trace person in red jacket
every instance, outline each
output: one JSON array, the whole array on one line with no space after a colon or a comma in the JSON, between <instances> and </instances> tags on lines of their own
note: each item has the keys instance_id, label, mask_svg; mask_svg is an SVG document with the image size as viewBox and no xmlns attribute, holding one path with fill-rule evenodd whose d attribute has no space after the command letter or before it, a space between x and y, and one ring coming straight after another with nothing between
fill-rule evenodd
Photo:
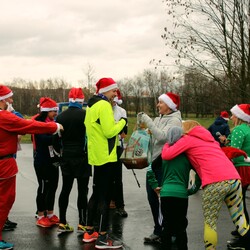
<instances>
[{"instance_id":1,"label":"person in red jacket","mask_svg":"<svg viewBox=\"0 0 250 250\"><path fill-rule=\"evenodd\" d=\"M13 98L12 100L13 93L9 87L0 84L0 121L1 119L0 128L0 198L0 249L12 249L14 246L14 244L3 241L2 237L2 233L3 227L8 216L10 210L15 200L16 179L16 175L18 171L17 163L14 157L17 150L18 135L28 134L43 133L56 133L63 129L62 125L55 123L46 123L30 120L23 119L8 111L8 106L13 103Z\"/></svg>"}]
</instances>

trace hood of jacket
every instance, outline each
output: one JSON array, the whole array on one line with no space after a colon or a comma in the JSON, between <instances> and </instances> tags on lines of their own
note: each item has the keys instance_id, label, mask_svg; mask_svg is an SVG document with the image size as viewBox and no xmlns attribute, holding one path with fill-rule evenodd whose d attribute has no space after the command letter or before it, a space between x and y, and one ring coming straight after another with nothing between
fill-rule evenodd
<instances>
[{"instance_id":1,"label":"hood of jacket","mask_svg":"<svg viewBox=\"0 0 250 250\"><path fill-rule=\"evenodd\" d=\"M217 117L214 123L216 125L221 125L225 123L227 123L227 121L221 117Z\"/></svg>"},{"instance_id":2,"label":"hood of jacket","mask_svg":"<svg viewBox=\"0 0 250 250\"><path fill-rule=\"evenodd\" d=\"M192 136L200 139L204 141L211 142L213 142L215 139L214 138L208 130L201 126L197 126L195 127L191 130L188 133L189 136Z\"/></svg>"}]
</instances>

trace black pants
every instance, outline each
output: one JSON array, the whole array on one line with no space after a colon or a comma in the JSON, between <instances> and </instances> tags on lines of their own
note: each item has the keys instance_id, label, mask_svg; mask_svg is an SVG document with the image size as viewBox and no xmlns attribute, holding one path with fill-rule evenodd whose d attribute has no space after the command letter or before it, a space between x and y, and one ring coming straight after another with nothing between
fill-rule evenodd
<instances>
[{"instance_id":1,"label":"black pants","mask_svg":"<svg viewBox=\"0 0 250 250\"><path fill-rule=\"evenodd\" d=\"M112 191L111 199L114 201L115 201L116 208L122 208L125 206L124 201L123 187L122 174L122 163L119 158L120 158L121 155L123 150L120 146L117 147L117 151L118 161L114 164L117 165L113 168L114 172L113 175L114 177Z\"/></svg>"},{"instance_id":2,"label":"black pants","mask_svg":"<svg viewBox=\"0 0 250 250\"><path fill-rule=\"evenodd\" d=\"M34 166L38 182L37 197L36 196L37 210L40 212L46 211L50 211L54 210L55 194L58 186L59 172L59 168L52 165L50 166L44 166L36 164L34 164Z\"/></svg>"},{"instance_id":3,"label":"black pants","mask_svg":"<svg viewBox=\"0 0 250 250\"><path fill-rule=\"evenodd\" d=\"M188 242L186 229L188 224L187 216L188 202L188 198L166 197L161 197L161 208L163 216L163 221L162 244L162 249L166 250L164 249L170 250L172 245L172 236L176 236L176 245L178 250L187 250L188 248L187 242Z\"/></svg>"},{"instance_id":4,"label":"black pants","mask_svg":"<svg viewBox=\"0 0 250 250\"><path fill-rule=\"evenodd\" d=\"M87 225L92 226L97 225L100 232L108 231L109 227L109 206L111 199L111 193L113 178L113 172L114 174L113 168L116 167L114 163L109 163L99 166L94 166L93 189L93 190L88 206L88 218Z\"/></svg>"},{"instance_id":5,"label":"black pants","mask_svg":"<svg viewBox=\"0 0 250 250\"><path fill-rule=\"evenodd\" d=\"M158 221L159 215L159 200L157 195L150 185L148 181L148 177L146 177L146 184L147 196L148 200L151 210L153 216L154 224L154 229L153 233L156 235L161 236L162 228L162 227L159 223L159 219ZM154 172L159 185L160 186L162 175L161 169L156 169Z\"/></svg>"},{"instance_id":6,"label":"black pants","mask_svg":"<svg viewBox=\"0 0 250 250\"><path fill-rule=\"evenodd\" d=\"M69 196L72 189L73 183L75 178L77 181L77 185L78 193L77 204L79 216L79 224L84 225L86 225L86 219L88 199L87 197L88 195L88 191L89 177L75 177L70 175L66 175L62 177L62 189L59 198L59 212L60 222L64 224L68 223L67 222L66 217L66 213L69 201Z\"/></svg>"}]
</instances>

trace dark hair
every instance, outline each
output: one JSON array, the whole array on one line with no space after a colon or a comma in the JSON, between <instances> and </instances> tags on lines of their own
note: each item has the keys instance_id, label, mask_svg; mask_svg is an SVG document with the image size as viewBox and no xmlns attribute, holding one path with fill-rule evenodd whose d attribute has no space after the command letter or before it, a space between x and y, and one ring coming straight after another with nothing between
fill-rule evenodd
<instances>
[{"instance_id":1,"label":"dark hair","mask_svg":"<svg viewBox=\"0 0 250 250\"><path fill-rule=\"evenodd\" d=\"M44 111L40 112L40 113L35 119L35 120L43 122L45 122L46 119L48 115L48 111Z\"/></svg>"}]
</instances>

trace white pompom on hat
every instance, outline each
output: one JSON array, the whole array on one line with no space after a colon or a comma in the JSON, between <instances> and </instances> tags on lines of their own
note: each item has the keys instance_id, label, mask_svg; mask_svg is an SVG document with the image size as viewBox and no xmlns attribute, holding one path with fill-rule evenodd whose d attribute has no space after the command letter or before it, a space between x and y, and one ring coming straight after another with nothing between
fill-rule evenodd
<instances>
[{"instance_id":1,"label":"white pompom on hat","mask_svg":"<svg viewBox=\"0 0 250 250\"><path fill-rule=\"evenodd\" d=\"M121 93L119 89L117 91L117 96L112 100L115 102L119 105L121 105L123 103Z\"/></svg>"},{"instance_id":2,"label":"white pompom on hat","mask_svg":"<svg viewBox=\"0 0 250 250\"><path fill-rule=\"evenodd\" d=\"M2 85L0 85L0 101L8 98L14 95L13 94L13 93L11 89L6 86Z\"/></svg>"},{"instance_id":3,"label":"white pompom on hat","mask_svg":"<svg viewBox=\"0 0 250 250\"><path fill-rule=\"evenodd\" d=\"M104 93L108 91L113 89L118 88L118 86L116 82L111 78L101 78L96 84L96 91L97 95L99 93Z\"/></svg>"},{"instance_id":4,"label":"white pompom on hat","mask_svg":"<svg viewBox=\"0 0 250 250\"><path fill-rule=\"evenodd\" d=\"M179 95L175 94L171 92L167 92L166 94L161 94L163 95L159 96L158 100L160 100L164 102L171 110L176 111L179 107L180 103L180 99Z\"/></svg>"},{"instance_id":5,"label":"white pompom on hat","mask_svg":"<svg viewBox=\"0 0 250 250\"><path fill-rule=\"evenodd\" d=\"M238 105L236 104L235 106L230 109L232 110L230 110L233 115L242 120L248 123L250 123L250 104L242 104Z\"/></svg>"},{"instance_id":6,"label":"white pompom on hat","mask_svg":"<svg viewBox=\"0 0 250 250\"><path fill-rule=\"evenodd\" d=\"M42 97L41 96L40 101L39 105L41 113L43 111L48 111L46 112L53 111L58 111L58 107L56 102L52 99L48 97Z\"/></svg>"},{"instance_id":7,"label":"white pompom on hat","mask_svg":"<svg viewBox=\"0 0 250 250\"><path fill-rule=\"evenodd\" d=\"M71 88L70 92L69 93L69 102L84 102L84 94L81 88L73 88L75 87Z\"/></svg>"}]
</instances>

